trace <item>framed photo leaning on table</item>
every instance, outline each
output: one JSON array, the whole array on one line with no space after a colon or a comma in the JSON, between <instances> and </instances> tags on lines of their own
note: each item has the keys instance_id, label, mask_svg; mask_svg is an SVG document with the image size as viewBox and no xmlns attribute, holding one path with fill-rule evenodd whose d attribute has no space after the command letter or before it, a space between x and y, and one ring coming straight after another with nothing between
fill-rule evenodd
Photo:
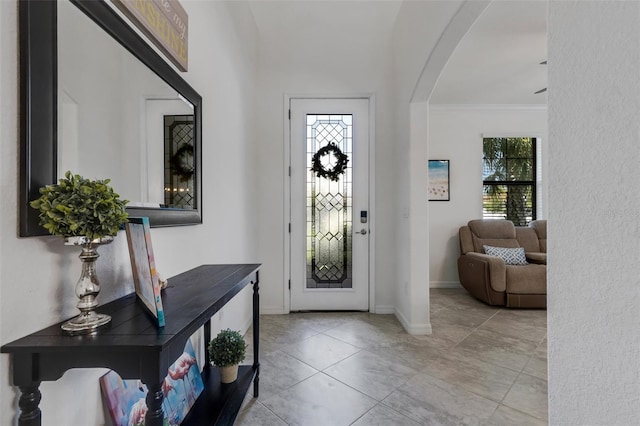
<instances>
[{"instance_id":1,"label":"framed photo leaning on table","mask_svg":"<svg viewBox=\"0 0 640 426\"><path fill-rule=\"evenodd\" d=\"M159 276L156 268L151 241L149 219L146 217L130 217L126 226L126 231L136 293L138 297L153 316L157 319L157 323L159 327L164 327L165 321L160 290L161 290Z\"/></svg>"}]
</instances>

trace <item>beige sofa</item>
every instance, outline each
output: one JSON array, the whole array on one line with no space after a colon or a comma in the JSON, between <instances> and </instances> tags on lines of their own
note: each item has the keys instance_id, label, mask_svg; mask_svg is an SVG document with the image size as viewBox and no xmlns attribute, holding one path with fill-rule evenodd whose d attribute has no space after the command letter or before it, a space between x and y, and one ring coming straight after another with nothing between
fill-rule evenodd
<instances>
[{"instance_id":1,"label":"beige sofa","mask_svg":"<svg viewBox=\"0 0 640 426\"><path fill-rule=\"evenodd\" d=\"M539 220L531 222L528 227L515 227L512 222L505 220L473 220L459 229L459 234L461 254L458 260L459 279L464 288L477 298L488 304L518 308L546 308L546 220ZM485 248L490 251L497 251L501 257L486 254Z\"/></svg>"}]
</instances>

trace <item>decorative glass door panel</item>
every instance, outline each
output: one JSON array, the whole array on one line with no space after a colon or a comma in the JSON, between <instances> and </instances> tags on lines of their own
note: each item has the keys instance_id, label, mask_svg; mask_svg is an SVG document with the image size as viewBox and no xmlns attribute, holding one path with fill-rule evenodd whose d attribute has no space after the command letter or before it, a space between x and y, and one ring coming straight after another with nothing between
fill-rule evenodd
<instances>
[{"instance_id":1,"label":"decorative glass door panel","mask_svg":"<svg viewBox=\"0 0 640 426\"><path fill-rule=\"evenodd\" d=\"M302 99L291 99L290 144L291 169L290 190L291 225L290 230L290 310L367 310L369 306L369 225L367 220L369 183L368 167L369 123L369 99Z\"/></svg>"},{"instance_id":2,"label":"decorative glass door panel","mask_svg":"<svg viewBox=\"0 0 640 426\"><path fill-rule=\"evenodd\" d=\"M164 172L165 184L165 206L173 208L191 209L195 207L194 190L194 176L195 172L193 139L194 135L193 122L193 115L164 115L164 122L165 168Z\"/></svg>"},{"instance_id":3,"label":"decorative glass door panel","mask_svg":"<svg viewBox=\"0 0 640 426\"><path fill-rule=\"evenodd\" d=\"M352 153L352 115L325 115L309 114L306 116L307 184L306 204L307 210L306 261L306 288L352 288L352 166L348 164ZM325 173L330 173L329 177L319 176L317 172L313 171L314 159ZM346 157L346 167L340 167L339 152Z\"/></svg>"}]
</instances>

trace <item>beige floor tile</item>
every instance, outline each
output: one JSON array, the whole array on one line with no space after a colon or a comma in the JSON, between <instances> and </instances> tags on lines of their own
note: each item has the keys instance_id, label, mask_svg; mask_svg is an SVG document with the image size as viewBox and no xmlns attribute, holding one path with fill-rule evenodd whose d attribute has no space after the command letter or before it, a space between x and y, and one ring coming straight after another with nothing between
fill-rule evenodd
<instances>
[{"instance_id":1,"label":"beige floor tile","mask_svg":"<svg viewBox=\"0 0 640 426\"><path fill-rule=\"evenodd\" d=\"M260 359L260 365L259 399L263 401L280 392L310 377L318 372L316 369L286 353L278 351L264 356Z\"/></svg>"},{"instance_id":2,"label":"beige floor tile","mask_svg":"<svg viewBox=\"0 0 640 426\"><path fill-rule=\"evenodd\" d=\"M380 346L392 346L407 339L407 334L402 330L397 330L393 331L386 328L371 324L362 320L356 320L347 323L342 326L334 328L324 333L325 334L360 348L368 348Z\"/></svg>"},{"instance_id":3,"label":"beige floor tile","mask_svg":"<svg viewBox=\"0 0 640 426\"><path fill-rule=\"evenodd\" d=\"M456 296L464 294L462 290L456 289L430 289L430 309L431 315L438 311L449 307L456 304Z\"/></svg>"},{"instance_id":4,"label":"beige floor tile","mask_svg":"<svg viewBox=\"0 0 640 426\"><path fill-rule=\"evenodd\" d=\"M322 370L360 351L361 349L352 345L323 334L319 334L314 336L286 346L282 350L303 362L318 370Z\"/></svg>"},{"instance_id":5,"label":"beige floor tile","mask_svg":"<svg viewBox=\"0 0 640 426\"><path fill-rule=\"evenodd\" d=\"M469 294L462 288L431 288L430 291L430 301L439 300L451 300L456 297Z\"/></svg>"},{"instance_id":6,"label":"beige floor tile","mask_svg":"<svg viewBox=\"0 0 640 426\"><path fill-rule=\"evenodd\" d=\"M547 381L548 373L547 348L547 342L545 338L538 346L523 371L525 373L542 379Z\"/></svg>"},{"instance_id":7,"label":"beige floor tile","mask_svg":"<svg viewBox=\"0 0 640 426\"><path fill-rule=\"evenodd\" d=\"M501 311L501 315L505 317L512 317L521 320L525 323L538 327L546 328L547 324L547 313L546 309L510 309L506 308Z\"/></svg>"},{"instance_id":8,"label":"beige floor tile","mask_svg":"<svg viewBox=\"0 0 640 426\"><path fill-rule=\"evenodd\" d=\"M269 354L273 352L280 351L284 345L280 343L276 343L269 339L264 337L265 336L260 336L259 349L260 353L259 356L262 357ZM247 345L246 354L245 358L242 364L248 365L253 363L254 353L253 339L251 334L248 333L244 336L245 342Z\"/></svg>"},{"instance_id":9,"label":"beige floor tile","mask_svg":"<svg viewBox=\"0 0 640 426\"><path fill-rule=\"evenodd\" d=\"M502 404L542 420L547 420L548 416L547 381L542 379L525 374L521 374L503 400Z\"/></svg>"},{"instance_id":10,"label":"beige floor tile","mask_svg":"<svg viewBox=\"0 0 640 426\"><path fill-rule=\"evenodd\" d=\"M480 326L480 329L493 331L508 336L532 341L537 345L545 338L547 330L546 327L546 311L542 310L502 310L490 319Z\"/></svg>"},{"instance_id":11,"label":"beige floor tile","mask_svg":"<svg viewBox=\"0 0 640 426\"><path fill-rule=\"evenodd\" d=\"M430 294L430 302L441 305L443 304L452 309L476 309L496 312L503 308L488 305L475 298L463 289L431 289Z\"/></svg>"},{"instance_id":12,"label":"beige floor tile","mask_svg":"<svg viewBox=\"0 0 640 426\"><path fill-rule=\"evenodd\" d=\"M373 346L366 350L391 362L398 363L406 366L415 370L421 370L427 366L434 359L441 356L447 350L437 347L426 345L422 342L418 342L412 339L406 339L405 341L401 341L391 346Z\"/></svg>"},{"instance_id":13,"label":"beige floor tile","mask_svg":"<svg viewBox=\"0 0 640 426\"><path fill-rule=\"evenodd\" d=\"M275 344L287 344L296 342L318 334L318 331L315 330L304 324L300 324L294 321L288 321L281 318L274 320L262 320L260 326L260 340L264 339Z\"/></svg>"},{"instance_id":14,"label":"beige floor tile","mask_svg":"<svg viewBox=\"0 0 640 426\"><path fill-rule=\"evenodd\" d=\"M399 333L404 334L405 332L404 328L394 315L386 314L375 314L365 313L360 319L370 324L378 327L390 333Z\"/></svg>"},{"instance_id":15,"label":"beige floor tile","mask_svg":"<svg viewBox=\"0 0 640 426\"><path fill-rule=\"evenodd\" d=\"M480 326L495 315L497 314L492 311L471 310L457 309L443 309L431 315L431 322L432 326L443 325L455 325L470 328L476 328Z\"/></svg>"},{"instance_id":16,"label":"beige floor tile","mask_svg":"<svg viewBox=\"0 0 640 426\"><path fill-rule=\"evenodd\" d=\"M447 309L447 305L441 303L435 302L432 300L431 299L430 308L430 314L432 315L439 311L444 310L442 309Z\"/></svg>"},{"instance_id":17,"label":"beige floor tile","mask_svg":"<svg viewBox=\"0 0 640 426\"><path fill-rule=\"evenodd\" d=\"M394 316L363 313L302 313L261 316L260 356L261 364L260 399L254 399L250 390L241 410L237 425L320 425L324 426L357 425L448 425L483 424L496 426L545 424L547 416L546 355L546 312L538 310L513 310L490 307L476 300L461 289L431 289L433 335L409 336ZM252 347L245 362L252 363ZM252 345L251 330L245 338ZM330 375L315 372L322 367ZM376 406L377 399L386 397L382 402Z\"/></svg>"},{"instance_id":18,"label":"beige floor tile","mask_svg":"<svg viewBox=\"0 0 640 426\"><path fill-rule=\"evenodd\" d=\"M375 355L365 350L363 350L358 353L332 366L323 372L328 375L379 401L385 398L398 387L406 382L418 373L418 371L396 362L392 362L381 357Z\"/></svg>"},{"instance_id":19,"label":"beige floor tile","mask_svg":"<svg viewBox=\"0 0 640 426\"><path fill-rule=\"evenodd\" d=\"M463 310L478 314L482 313L484 315L494 315L505 308L498 306L491 306L484 303L476 299L467 293L468 294L461 294L451 298L451 303L448 308L456 310Z\"/></svg>"},{"instance_id":20,"label":"beige floor tile","mask_svg":"<svg viewBox=\"0 0 640 426\"><path fill-rule=\"evenodd\" d=\"M323 332L339 326L342 326L353 318L361 317L361 313L342 313L337 318L335 313L319 312L306 312L304 313L291 313L290 316L292 322L298 323L303 325L318 332Z\"/></svg>"},{"instance_id":21,"label":"beige floor tile","mask_svg":"<svg viewBox=\"0 0 640 426\"><path fill-rule=\"evenodd\" d=\"M236 426L288 426L285 422L274 414L258 401L254 400L249 404L247 404L245 408L239 413L234 424Z\"/></svg>"},{"instance_id":22,"label":"beige floor tile","mask_svg":"<svg viewBox=\"0 0 640 426\"><path fill-rule=\"evenodd\" d=\"M423 336L415 336L415 338L433 347L443 349L449 349L459 343L474 332L475 328L443 323L436 324L432 323L432 334Z\"/></svg>"},{"instance_id":23,"label":"beige floor tile","mask_svg":"<svg viewBox=\"0 0 640 426\"><path fill-rule=\"evenodd\" d=\"M419 426L419 423L418 423L406 416L382 404L378 404L354 423L353 426Z\"/></svg>"},{"instance_id":24,"label":"beige floor tile","mask_svg":"<svg viewBox=\"0 0 640 426\"><path fill-rule=\"evenodd\" d=\"M548 365L546 356L544 357L534 354L529 360L527 364L523 370L523 373L545 380L546 380L548 376L547 371Z\"/></svg>"},{"instance_id":25,"label":"beige floor tile","mask_svg":"<svg viewBox=\"0 0 640 426\"><path fill-rule=\"evenodd\" d=\"M469 392L459 387L425 374L420 374L399 388L382 402L398 411L405 413L414 420L425 425L480 425L486 422L492 416L498 405L497 403Z\"/></svg>"},{"instance_id":26,"label":"beige floor tile","mask_svg":"<svg viewBox=\"0 0 640 426\"><path fill-rule=\"evenodd\" d=\"M263 402L265 406L289 425L314 426L346 426L351 424L377 404L375 400L357 391L322 373L318 373L310 378Z\"/></svg>"},{"instance_id":27,"label":"beige floor tile","mask_svg":"<svg viewBox=\"0 0 640 426\"><path fill-rule=\"evenodd\" d=\"M490 330L478 329L457 345L452 351L452 353L460 353L469 357L472 357L520 372L527 364L537 345L533 342L528 340L501 334Z\"/></svg>"},{"instance_id":28,"label":"beige floor tile","mask_svg":"<svg viewBox=\"0 0 640 426\"><path fill-rule=\"evenodd\" d=\"M422 372L438 378L451 384L459 386L464 389L486 398L499 402L503 399L517 378L519 373L515 371L493 364L482 361L474 357L468 357L461 353L450 353L432 361Z\"/></svg>"},{"instance_id":29,"label":"beige floor tile","mask_svg":"<svg viewBox=\"0 0 640 426\"><path fill-rule=\"evenodd\" d=\"M546 426L547 422L543 420L535 418L523 413L503 405L500 405L487 423L487 426Z\"/></svg>"}]
</instances>

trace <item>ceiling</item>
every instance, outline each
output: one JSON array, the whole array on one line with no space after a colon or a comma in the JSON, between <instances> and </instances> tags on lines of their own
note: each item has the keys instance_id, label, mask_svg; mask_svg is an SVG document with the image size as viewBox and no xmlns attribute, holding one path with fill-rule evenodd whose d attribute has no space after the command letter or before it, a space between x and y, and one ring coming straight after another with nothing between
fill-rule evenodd
<instances>
[{"instance_id":1,"label":"ceiling","mask_svg":"<svg viewBox=\"0 0 640 426\"><path fill-rule=\"evenodd\" d=\"M367 61L386 44L390 43L395 21L402 3L400 0L387 1L367 0L358 1L350 0L253 0L248 2L259 33L260 42L269 52L271 62L281 60L288 63L313 60L318 61L331 61L342 53Z\"/></svg>"},{"instance_id":2,"label":"ceiling","mask_svg":"<svg viewBox=\"0 0 640 426\"><path fill-rule=\"evenodd\" d=\"M547 93L533 94L547 86L547 66L539 63L547 59L547 2L543 0L518 1L514 0L506 1L498 0L491 3L472 27L457 47L442 72L430 99L430 104L496 104L545 105L547 101Z\"/></svg>"},{"instance_id":3,"label":"ceiling","mask_svg":"<svg viewBox=\"0 0 640 426\"><path fill-rule=\"evenodd\" d=\"M547 56L546 35L546 0L495 0L486 9L457 47L442 72L430 99L430 104L514 104L525 105L546 104L546 93L535 95L534 92L546 87L546 65L539 65ZM275 60L296 61L291 56L307 50L341 45L359 53L364 61L367 52L379 52L380 46L390 41L402 0L343 0L325 1L303 0L281 1L275 0L254 0L249 2L261 39ZM435 3L439 0L421 0ZM431 17L425 15L425 23ZM300 60L309 58L301 56Z\"/></svg>"}]
</instances>

